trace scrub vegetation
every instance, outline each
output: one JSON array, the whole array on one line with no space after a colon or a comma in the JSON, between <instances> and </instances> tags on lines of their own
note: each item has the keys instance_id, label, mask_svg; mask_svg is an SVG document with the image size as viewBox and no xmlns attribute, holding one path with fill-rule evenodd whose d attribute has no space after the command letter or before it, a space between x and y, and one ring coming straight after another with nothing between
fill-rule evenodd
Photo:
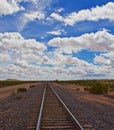
<instances>
[{"instance_id":1,"label":"scrub vegetation","mask_svg":"<svg viewBox=\"0 0 114 130\"><path fill-rule=\"evenodd\" d=\"M74 80L64 81L60 81L56 80L57 83L69 83L78 85L86 87L83 89L85 90L95 94L105 94L111 91L114 91L114 80Z\"/></svg>"},{"instance_id":2,"label":"scrub vegetation","mask_svg":"<svg viewBox=\"0 0 114 130\"><path fill-rule=\"evenodd\" d=\"M28 83L37 83L39 81L26 81L12 80L3 80L5 81L0 81L0 88L3 87L16 85Z\"/></svg>"},{"instance_id":3,"label":"scrub vegetation","mask_svg":"<svg viewBox=\"0 0 114 130\"><path fill-rule=\"evenodd\" d=\"M17 91L17 93L24 92L28 91L27 90L26 88L18 88Z\"/></svg>"}]
</instances>

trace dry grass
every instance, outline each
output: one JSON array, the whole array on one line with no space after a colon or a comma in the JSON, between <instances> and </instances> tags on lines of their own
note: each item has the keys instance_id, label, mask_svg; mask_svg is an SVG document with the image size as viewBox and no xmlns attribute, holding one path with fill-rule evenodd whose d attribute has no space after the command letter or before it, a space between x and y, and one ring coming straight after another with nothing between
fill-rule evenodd
<instances>
[{"instance_id":1,"label":"dry grass","mask_svg":"<svg viewBox=\"0 0 114 130\"><path fill-rule=\"evenodd\" d=\"M4 87L5 88L0 88L0 99L6 98L7 97L13 94L14 93L15 94L18 88L24 88L28 89L31 85L36 85L39 83L28 83L19 85Z\"/></svg>"}]
</instances>

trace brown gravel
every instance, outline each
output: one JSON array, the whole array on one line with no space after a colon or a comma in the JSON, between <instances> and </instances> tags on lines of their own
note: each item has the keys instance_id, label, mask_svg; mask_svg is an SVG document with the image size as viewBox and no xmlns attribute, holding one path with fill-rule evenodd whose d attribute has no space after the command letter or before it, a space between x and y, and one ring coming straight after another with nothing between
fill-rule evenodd
<instances>
[{"instance_id":1,"label":"brown gravel","mask_svg":"<svg viewBox=\"0 0 114 130\"><path fill-rule=\"evenodd\" d=\"M30 123L34 112L36 112L36 111L33 111L37 109L37 112L38 112L39 111L41 99L44 85L40 83L36 87L28 89L27 92L20 93L12 96L10 96L6 98L1 100L0 103L0 130L28 130L28 127Z\"/></svg>"},{"instance_id":2,"label":"brown gravel","mask_svg":"<svg viewBox=\"0 0 114 130\"><path fill-rule=\"evenodd\" d=\"M87 125L91 125L95 130L114 130L114 106L113 101L114 103L114 99L113 95L94 95L84 91L81 86L72 85L66 84L61 85L55 84L53 84L53 86L64 101L68 107L74 115L74 116L78 118L78 120ZM29 130L28 128L34 124L32 118L35 113L38 117L38 112L40 108L41 99L43 91L44 85L44 83L39 83L36 87L28 89L27 92L21 93L11 96L5 98L0 100L0 130ZM77 88L81 89L77 91Z\"/></svg>"},{"instance_id":3,"label":"brown gravel","mask_svg":"<svg viewBox=\"0 0 114 130\"><path fill-rule=\"evenodd\" d=\"M99 95L89 94L88 92L84 91L82 87L80 86L72 85L68 84L64 84L60 85L57 84L53 85L55 89L56 89L58 93L67 105L76 118L78 118L78 120L82 122L92 126L95 130L114 130L114 96L109 94L110 95ZM80 88L80 90L77 90L77 88Z\"/></svg>"},{"instance_id":4,"label":"brown gravel","mask_svg":"<svg viewBox=\"0 0 114 130\"><path fill-rule=\"evenodd\" d=\"M99 103L106 105L110 105L114 107L114 91L109 93L106 95L100 95L92 94L87 91L85 91L83 86L79 86L74 84L68 84L64 83L64 84L60 86L62 87L73 93L74 93L74 98L76 96L77 98L77 95L80 100L82 99L83 100L88 100L88 101L96 103L96 104ZM80 89L78 92L77 89Z\"/></svg>"}]
</instances>

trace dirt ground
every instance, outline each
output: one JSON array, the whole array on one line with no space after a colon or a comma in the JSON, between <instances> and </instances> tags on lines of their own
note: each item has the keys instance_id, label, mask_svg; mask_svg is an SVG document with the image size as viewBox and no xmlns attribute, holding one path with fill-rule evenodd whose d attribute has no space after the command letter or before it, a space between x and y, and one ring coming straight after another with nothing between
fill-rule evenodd
<instances>
[{"instance_id":1,"label":"dirt ground","mask_svg":"<svg viewBox=\"0 0 114 130\"><path fill-rule=\"evenodd\" d=\"M27 88L27 89L32 85L37 85L39 83L26 83L28 84L24 84L12 86L7 86L3 88L0 88L0 100L7 97L16 92L18 88Z\"/></svg>"},{"instance_id":2,"label":"dirt ground","mask_svg":"<svg viewBox=\"0 0 114 130\"><path fill-rule=\"evenodd\" d=\"M70 84L64 83L60 85L62 86L61 87L65 88L74 93L74 97L75 96L78 98L87 100L91 102L103 104L108 105L110 105L114 107L114 91L109 93L106 95L101 95L99 94L95 95L97 94L92 94L84 90L84 86L79 86L74 84ZM81 90L76 90L79 89Z\"/></svg>"}]
</instances>

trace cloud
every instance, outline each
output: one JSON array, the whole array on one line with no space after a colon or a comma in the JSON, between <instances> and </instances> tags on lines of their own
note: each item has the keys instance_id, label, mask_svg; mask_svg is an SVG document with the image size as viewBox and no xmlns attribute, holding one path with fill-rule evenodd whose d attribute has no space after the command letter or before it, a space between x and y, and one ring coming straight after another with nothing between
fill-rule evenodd
<instances>
[{"instance_id":1,"label":"cloud","mask_svg":"<svg viewBox=\"0 0 114 130\"><path fill-rule=\"evenodd\" d=\"M94 62L97 64L104 65L110 65L111 63L110 59L108 59L102 56L97 56L94 58Z\"/></svg>"},{"instance_id":2,"label":"cloud","mask_svg":"<svg viewBox=\"0 0 114 130\"><path fill-rule=\"evenodd\" d=\"M12 32L14 33L0 33L0 79L12 78L23 79L29 79L27 80L34 79L41 80L41 79L45 80L56 79L73 79L94 78L92 79L99 78L105 78L109 79L114 77L114 36L108 30L104 29L94 33L87 33L80 36L74 37L57 37L49 40L47 44L42 43L34 39L27 39L23 37L20 33ZM59 21L64 23L64 24L72 26L78 22L87 20L92 21L97 21L101 19L107 19L114 22L113 12L114 8L114 3L110 2L102 6L98 6L94 8L83 10L78 11L80 12L73 12L69 14L62 16L64 9L62 8L55 9L55 13L53 12L49 17L45 17L49 14L46 13L47 8L51 11L49 8L53 1L53 0L38 0L1 0L0 16L12 14L16 13L16 19L18 17L20 21L19 30L21 31L28 22L36 20L43 20L40 22L48 22L48 25L55 19ZM91 63L74 56L72 52L78 52L83 50L92 51L90 53L99 52L95 57ZM45 35L49 34L59 36L64 33L64 29L60 29L57 25L52 31L48 31ZM23 6L21 2L27 2L27 6ZM18 14L19 11L23 11ZM47 21L44 21L46 18ZM53 51L50 50L53 49ZM49 51L48 49L49 46Z\"/></svg>"},{"instance_id":3,"label":"cloud","mask_svg":"<svg viewBox=\"0 0 114 130\"><path fill-rule=\"evenodd\" d=\"M49 45L53 47L57 47L58 48L51 52L45 51L47 48L44 44L39 42L34 39L25 39L21 34L17 33L0 33L0 61L6 62L5 63L5 65L1 62L0 67L0 73L1 73L0 77L1 79L5 78L9 78L8 75L11 78L26 79L59 79L82 79L86 77L87 78L113 78L114 74L114 45L113 47L114 39L114 35L111 34L104 29L104 30L96 32L97 33L84 34L78 37L60 38L55 38L49 41L48 44ZM94 63L89 63L85 60L80 59L76 57L72 57L72 51L79 51L85 49L85 48L91 51L104 52L99 55L95 56L94 61ZM63 52L68 53L70 54L68 55L64 55ZM5 61L9 61L8 63Z\"/></svg>"},{"instance_id":4,"label":"cloud","mask_svg":"<svg viewBox=\"0 0 114 130\"><path fill-rule=\"evenodd\" d=\"M7 15L15 13L19 11L25 10L24 9L24 7L22 6L20 6L20 2L22 1L10 0L11 1L5 0L1 0L0 3L0 15Z\"/></svg>"},{"instance_id":5,"label":"cloud","mask_svg":"<svg viewBox=\"0 0 114 130\"><path fill-rule=\"evenodd\" d=\"M8 76L10 76L9 78L13 78L30 79L31 76L31 79L35 79L35 76L38 77L40 71L41 74L41 72L38 66L35 65L37 64L41 64L42 55L44 55L44 51L46 50L46 46L42 43L39 42L34 39L26 39L20 34L15 32L13 33L0 33L0 61L2 61L0 65L0 70L1 76L0 74L0 79L8 78ZM43 68L42 71L44 71ZM34 76L32 75L36 75ZM10 62L7 62L8 61Z\"/></svg>"},{"instance_id":6,"label":"cloud","mask_svg":"<svg viewBox=\"0 0 114 130\"><path fill-rule=\"evenodd\" d=\"M23 12L23 13L19 18L20 22L18 26L18 30L19 32L23 30L26 24L32 21L37 20L44 20L46 16L46 12L47 13L45 10L50 7L50 6L53 2L53 0L46 0L46 2L43 0L32 0L28 2L30 2L30 3L28 7L27 7L25 12Z\"/></svg>"},{"instance_id":7,"label":"cloud","mask_svg":"<svg viewBox=\"0 0 114 130\"><path fill-rule=\"evenodd\" d=\"M60 13L64 11L64 8L60 7L62 8L58 8L56 11Z\"/></svg>"},{"instance_id":8,"label":"cloud","mask_svg":"<svg viewBox=\"0 0 114 130\"><path fill-rule=\"evenodd\" d=\"M101 6L97 6L94 8L83 10L78 11L80 12L72 12L71 14L64 16L62 16L56 13L52 13L51 16L53 18L56 20L63 22L67 25L68 25L72 26L78 22L83 21L95 21L108 19L109 21L113 21L114 23L114 16L113 18L114 14L114 4L113 2L109 2L105 5Z\"/></svg>"},{"instance_id":9,"label":"cloud","mask_svg":"<svg viewBox=\"0 0 114 130\"><path fill-rule=\"evenodd\" d=\"M14 60L11 64L0 67L0 73L1 73L0 77L1 79L6 78L12 78L23 79L21 80L26 79L31 80L29 79L40 80L61 79L65 79L63 80L70 79L82 79L86 77L86 79L89 78L106 78L108 79L113 78L114 74L114 69L112 66L105 64L101 66L98 66L79 59L70 55L63 55L55 51L52 56L53 57L46 56L46 54L43 56L39 57L39 60L35 61L35 64L31 64L29 61L29 59L23 59L25 58L20 59L18 58ZM51 67L47 65L49 65L54 65ZM68 64L68 68L67 66Z\"/></svg>"},{"instance_id":10,"label":"cloud","mask_svg":"<svg viewBox=\"0 0 114 130\"><path fill-rule=\"evenodd\" d=\"M26 19L28 20L26 21L34 21L36 19L40 20L45 18L45 15L41 12L39 12L35 11L37 12L32 11L34 12L26 13L22 16Z\"/></svg>"},{"instance_id":11,"label":"cloud","mask_svg":"<svg viewBox=\"0 0 114 130\"><path fill-rule=\"evenodd\" d=\"M64 30L62 29L57 30L48 32L46 33L49 34L50 34L58 36L62 34L63 32L64 34Z\"/></svg>"},{"instance_id":12,"label":"cloud","mask_svg":"<svg viewBox=\"0 0 114 130\"><path fill-rule=\"evenodd\" d=\"M29 11L23 14L24 15L20 17L21 22L19 26L18 25L18 30L19 32L23 30L24 26L31 21L33 21L37 19L38 20L42 20L46 17L45 16L44 12L40 11L36 10L38 11Z\"/></svg>"},{"instance_id":13,"label":"cloud","mask_svg":"<svg viewBox=\"0 0 114 130\"><path fill-rule=\"evenodd\" d=\"M114 52L112 50L111 52L100 54L100 55L95 57L94 60L95 63L97 64L104 65L108 65L114 67Z\"/></svg>"},{"instance_id":14,"label":"cloud","mask_svg":"<svg viewBox=\"0 0 114 130\"><path fill-rule=\"evenodd\" d=\"M109 59L114 60L114 51L110 51L112 52L105 53L100 56L103 56L107 58L111 58Z\"/></svg>"},{"instance_id":15,"label":"cloud","mask_svg":"<svg viewBox=\"0 0 114 130\"><path fill-rule=\"evenodd\" d=\"M114 50L114 35L111 34L105 30L101 31L99 31L95 33L85 34L82 35L78 37L71 37L61 38L59 37L51 39L48 43L48 45L55 47L57 47L58 50L66 53L70 54L74 51L75 52L85 49L87 49L91 51L105 52L109 52Z\"/></svg>"},{"instance_id":16,"label":"cloud","mask_svg":"<svg viewBox=\"0 0 114 130\"><path fill-rule=\"evenodd\" d=\"M16 65L18 67L25 68L25 69L29 66L26 60L21 60L17 59L14 63L14 65Z\"/></svg>"},{"instance_id":17,"label":"cloud","mask_svg":"<svg viewBox=\"0 0 114 130\"><path fill-rule=\"evenodd\" d=\"M113 69L111 66L105 65L101 66L97 66L92 64L86 63L88 62L75 58L77 59L73 59L74 61L75 66L69 67L68 68L63 66L64 65L60 65L63 61L65 65L68 61L66 62L69 58L69 57L65 56L64 57L67 60L62 61L63 60L59 61L59 64L53 59L55 65L54 67L42 66L33 65L29 64L25 61L16 61L15 63L8 66L2 69L3 70L12 76L15 76L13 75L26 79L31 79L29 78L36 79L42 79L42 76L44 80L55 79L82 79L86 77L86 79L91 78L106 78L108 79L113 78L114 67ZM69 61L69 65L73 63ZM72 57L71 56L70 59L72 59Z\"/></svg>"},{"instance_id":18,"label":"cloud","mask_svg":"<svg viewBox=\"0 0 114 130\"><path fill-rule=\"evenodd\" d=\"M3 51L9 51L7 50L11 51L12 50L16 52L16 53L18 52L22 53L23 52L30 52L35 51L33 52L39 53L45 50L46 49L45 45L39 42L34 39L24 39L20 33L12 32L14 33L0 33L0 50Z\"/></svg>"},{"instance_id":19,"label":"cloud","mask_svg":"<svg viewBox=\"0 0 114 130\"><path fill-rule=\"evenodd\" d=\"M0 54L0 61L6 61L4 62L11 60L10 57L10 55L6 53L7 54Z\"/></svg>"},{"instance_id":20,"label":"cloud","mask_svg":"<svg viewBox=\"0 0 114 130\"><path fill-rule=\"evenodd\" d=\"M106 29L101 30L103 31L99 31L95 33L85 34L82 35L77 37L61 38L60 37L51 39L48 43L48 45L58 48L52 53L53 57L49 60L48 60L50 64L52 64L56 69L55 68L56 77L58 77L59 78L63 76L67 79L82 79L86 77L86 79L95 79L104 78L109 79L113 78L114 74L114 52L114 35L110 34ZM100 55L95 56L95 57L93 60L94 63L89 63L85 60L82 60L76 57L72 57L72 51L77 52L82 50L86 50L94 52L101 52ZM70 55L64 55L63 52L68 54Z\"/></svg>"},{"instance_id":21,"label":"cloud","mask_svg":"<svg viewBox=\"0 0 114 130\"><path fill-rule=\"evenodd\" d=\"M88 62L87 62L83 60L78 59L77 57L73 57L70 55L64 55L57 51L56 50L53 54L53 57L49 59L51 60L48 60L50 64L54 65L52 66L61 67L66 67L68 64L69 67L84 66L88 66L89 65Z\"/></svg>"},{"instance_id":22,"label":"cloud","mask_svg":"<svg viewBox=\"0 0 114 130\"><path fill-rule=\"evenodd\" d=\"M53 18L59 21L63 22L63 17L56 13L52 13L51 16Z\"/></svg>"},{"instance_id":23,"label":"cloud","mask_svg":"<svg viewBox=\"0 0 114 130\"><path fill-rule=\"evenodd\" d=\"M8 61L8 60L12 62L15 60L19 59L20 61L22 60L26 60L28 62L38 62L40 58L41 55L43 55L45 50L46 50L46 46L42 43L39 42L34 39L24 39L21 34L17 33L0 33L0 61Z\"/></svg>"},{"instance_id":24,"label":"cloud","mask_svg":"<svg viewBox=\"0 0 114 130\"><path fill-rule=\"evenodd\" d=\"M52 2L52 0L47 0L46 2L43 0L0 0L0 15L7 15L12 14L23 10L27 10L31 11L29 10L33 11L33 6L35 10L36 12L36 9L40 11L44 10L45 8L49 6ZM28 4L29 3L30 8L28 9L27 7L23 7L21 4L21 2L24 2Z\"/></svg>"}]
</instances>

